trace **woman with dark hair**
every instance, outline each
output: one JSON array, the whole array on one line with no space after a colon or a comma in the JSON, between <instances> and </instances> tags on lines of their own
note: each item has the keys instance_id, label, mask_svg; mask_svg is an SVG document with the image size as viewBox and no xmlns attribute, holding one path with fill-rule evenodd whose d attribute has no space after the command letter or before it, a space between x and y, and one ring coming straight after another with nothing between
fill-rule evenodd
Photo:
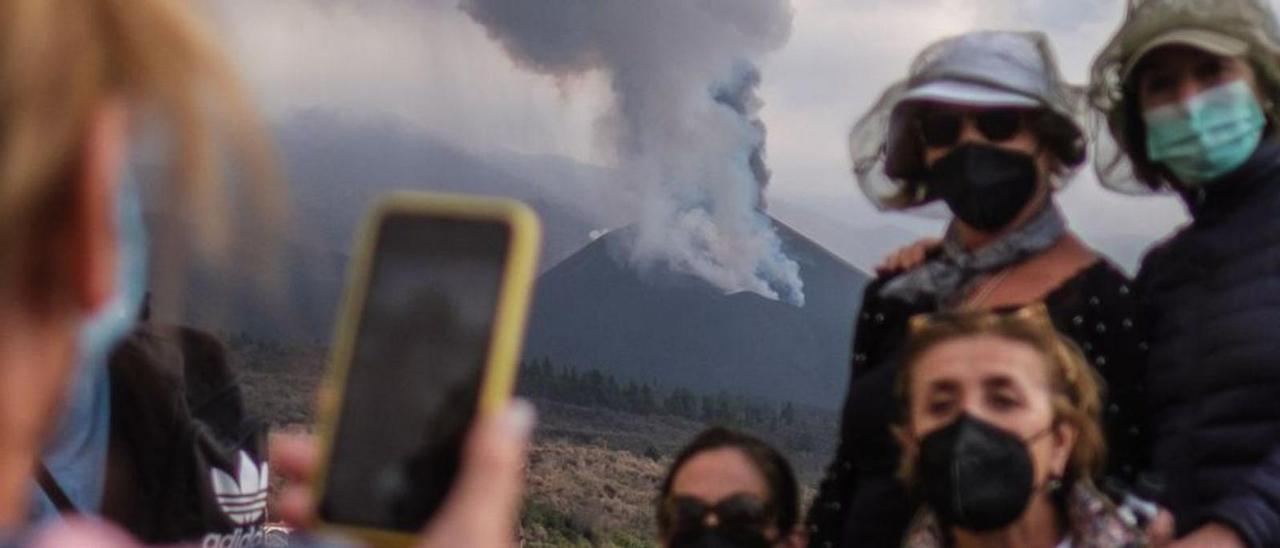
<instances>
[{"instance_id":1,"label":"woman with dark hair","mask_svg":"<svg viewBox=\"0 0 1280 548\"><path fill-rule=\"evenodd\" d=\"M796 478L789 463L777 450L755 437L722 427L714 427L700 433L676 457L663 481L656 503L657 523L662 546L670 548L717 547L798 547L803 545L802 531L797 526L799 515L799 496Z\"/></svg>"},{"instance_id":2,"label":"woman with dark hair","mask_svg":"<svg viewBox=\"0 0 1280 548\"><path fill-rule=\"evenodd\" d=\"M1149 0L1131 2L1126 19L1094 62L1091 99L1108 124L1095 138L1100 152L1095 155L1100 181L1109 188L1129 194L1174 191L1182 197L1193 220L1146 255L1135 281L1150 325L1148 380L1153 442L1152 468L1166 486L1159 502L1171 510L1183 543L1199 546L1280 546L1280 343L1280 147L1276 135L1280 89L1280 26L1268 3L1256 0Z\"/></svg>"},{"instance_id":3,"label":"woman with dark hair","mask_svg":"<svg viewBox=\"0 0 1280 548\"><path fill-rule=\"evenodd\" d=\"M1104 420L1111 453L1107 473L1130 480L1143 468L1143 422L1140 404L1141 324L1126 276L1072 233L1052 197L1085 160L1085 135L1077 120L1078 91L1063 82L1046 38L1039 33L977 32L942 40L923 51L912 64L908 79L893 85L853 129L850 138L855 174L864 193L881 209L902 210L942 201L953 216L941 243L926 259L908 270L883 274L867 286L858 318L839 446L808 516L812 546L898 546L914 505L894 474L900 455L889 429L898 419L892 393L909 316L943 310L982 310L1044 302L1058 328L1076 341L1109 385Z\"/></svg>"}]
</instances>

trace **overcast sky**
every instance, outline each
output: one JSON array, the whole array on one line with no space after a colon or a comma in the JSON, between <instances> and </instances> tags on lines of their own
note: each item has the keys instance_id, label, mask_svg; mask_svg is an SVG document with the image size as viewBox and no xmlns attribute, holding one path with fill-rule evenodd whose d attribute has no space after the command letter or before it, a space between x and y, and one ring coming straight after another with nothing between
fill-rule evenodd
<instances>
[{"instance_id":1,"label":"overcast sky","mask_svg":"<svg viewBox=\"0 0 1280 548\"><path fill-rule=\"evenodd\" d=\"M282 125L299 112L321 108L354 118L390 119L480 154L495 149L566 156L587 164L610 165L610 149L597 138L598 121L611 105L607 78L594 73L559 79L518 68L480 26L455 8L455 0L216 0L214 12L235 55L274 122ZM767 195L775 213L864 268L878 255L907 241L914 235L939 231L939 223L908 215L876 213L856 189L849 171L845 137L850 126L889 83L904 76L909 60L927 44L945 36L976 29L1040 29L1049 34L1068 80L1083 82L1091 59L1120 21L1125 0L792 0L794 17L789 40L780 49L758 60L763 75L761 116L768 127L768 162L774 173ZM1125 198L1101 189L1090 171L1084 171L1060 198L1072 225L1090 241L1130 269L1145 246L1186 220L1182 206L1171 198ZM900 228L872 242L857 242L868 230L889 225Z\"/></svg>"}]
</instances>

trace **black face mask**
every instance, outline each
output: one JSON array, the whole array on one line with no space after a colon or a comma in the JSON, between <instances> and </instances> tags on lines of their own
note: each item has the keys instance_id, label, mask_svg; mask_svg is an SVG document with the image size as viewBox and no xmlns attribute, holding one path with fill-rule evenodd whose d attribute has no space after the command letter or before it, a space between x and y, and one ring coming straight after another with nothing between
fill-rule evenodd
<instances>
[{"instance_id":1,"label":"black face mask","mask_svg":"<svg viewBox=\"0 0 1280 548\"><path fill-rule=\"evenodd\" d=\"M1035 195L1039 174L1032 156L987 145L968 143L959 146L935 163L929 170L928 181L934 193L942 198L957 217L973 228L986 232L993 232L1008 225Z\"/></svg>"},{"instance_id":2,"label":"black face mask","mask_svg":"<svg viewBox=\"0 0 1280 548\"><path fill-rule=\"evenodd\" d=\"M700 527L679 531L673 536L669 544L670 548L768 548L772 546L763 533L756 529L739 527Z\"/></svg>"},{"instance_id":3,"label":"black face mask","mask_svg":"<svg viewBox=\"0 0 1280 548\"><path fill-rule=\"evenodd\" d=\"M1024 441L1015 435L967 414L963 414L952 423L925 436L921 441L917 466L923 482L925 500L943 524L975 532L996 530L1011 524L1023 513L1033 493L1033 469L1032 458Z\"/></svg>"}]
</instances>

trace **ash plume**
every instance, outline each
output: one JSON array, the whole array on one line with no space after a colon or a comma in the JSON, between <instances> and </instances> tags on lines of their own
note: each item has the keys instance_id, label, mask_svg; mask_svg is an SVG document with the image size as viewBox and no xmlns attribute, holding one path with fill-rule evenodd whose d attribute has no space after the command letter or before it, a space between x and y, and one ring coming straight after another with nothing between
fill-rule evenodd
<instances>
[{"instance_id":1,"label":"ash plume","mask_svg":"<svg viewBox=\"0 0 1280 548\"><path fill-rule=\"evenodd\" d=\"M757 114L762 104L755 92L762 77L751 61L782 46L789 37L792 15L788 0L461 0L459 7L488 31L517 63L530 70L562 78L599 70L608 76L614 97L614 109L601 121L601 132L615 151L623 182L634 195L638 234L628 256L639 269L658 264L699 276L727 292L749 291L802 307L804 299L798 264L786 256L769 218L763 213L763 193L769 177L764 154L765 130Z\"/></svg>"}]
</instances>

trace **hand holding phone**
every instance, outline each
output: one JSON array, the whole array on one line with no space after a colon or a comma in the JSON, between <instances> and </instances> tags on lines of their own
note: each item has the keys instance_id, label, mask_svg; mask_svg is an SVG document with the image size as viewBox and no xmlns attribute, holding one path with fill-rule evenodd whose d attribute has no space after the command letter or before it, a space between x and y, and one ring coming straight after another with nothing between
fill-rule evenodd
<instances>
[{"instance_id":1,"label":"hand holding phone","mask_svg":"<svg viewBox=\"0 0 1280 548\"><path fill-rule=\"evenodd\" d=\"M438 510L455 483L466 434L477 412L502 408L511 393L533 278L539 232L536 216L519 202L433 194L397 194L384 201L368 219L351 270L334 346L328 389L333 395L321 411L322 454L317 479L319 521L380 545L407 545Z\"/></svg>"},{"instance_id":2,"label":"hand holding phone","mask_svg":"<svg viewBox=\"0 0 1280 548\"><path fill-rule=\"evenodd\" d=\"M449 496L418 539L419 548L449 548L457 546L470 546L476 548L508 548L513 545L513 535L517 527L524 485L524 461L532 431L535 413L531 404L516 399L505 409L477 418L468 439L457 480ZM291 530L309 531L315 522L315 505L312 490L319 446L313 436L301 434L274 435L271 444L271 468L275 476L285 480L273 505L273 511Z\"/></svg>"}]
</instances>

